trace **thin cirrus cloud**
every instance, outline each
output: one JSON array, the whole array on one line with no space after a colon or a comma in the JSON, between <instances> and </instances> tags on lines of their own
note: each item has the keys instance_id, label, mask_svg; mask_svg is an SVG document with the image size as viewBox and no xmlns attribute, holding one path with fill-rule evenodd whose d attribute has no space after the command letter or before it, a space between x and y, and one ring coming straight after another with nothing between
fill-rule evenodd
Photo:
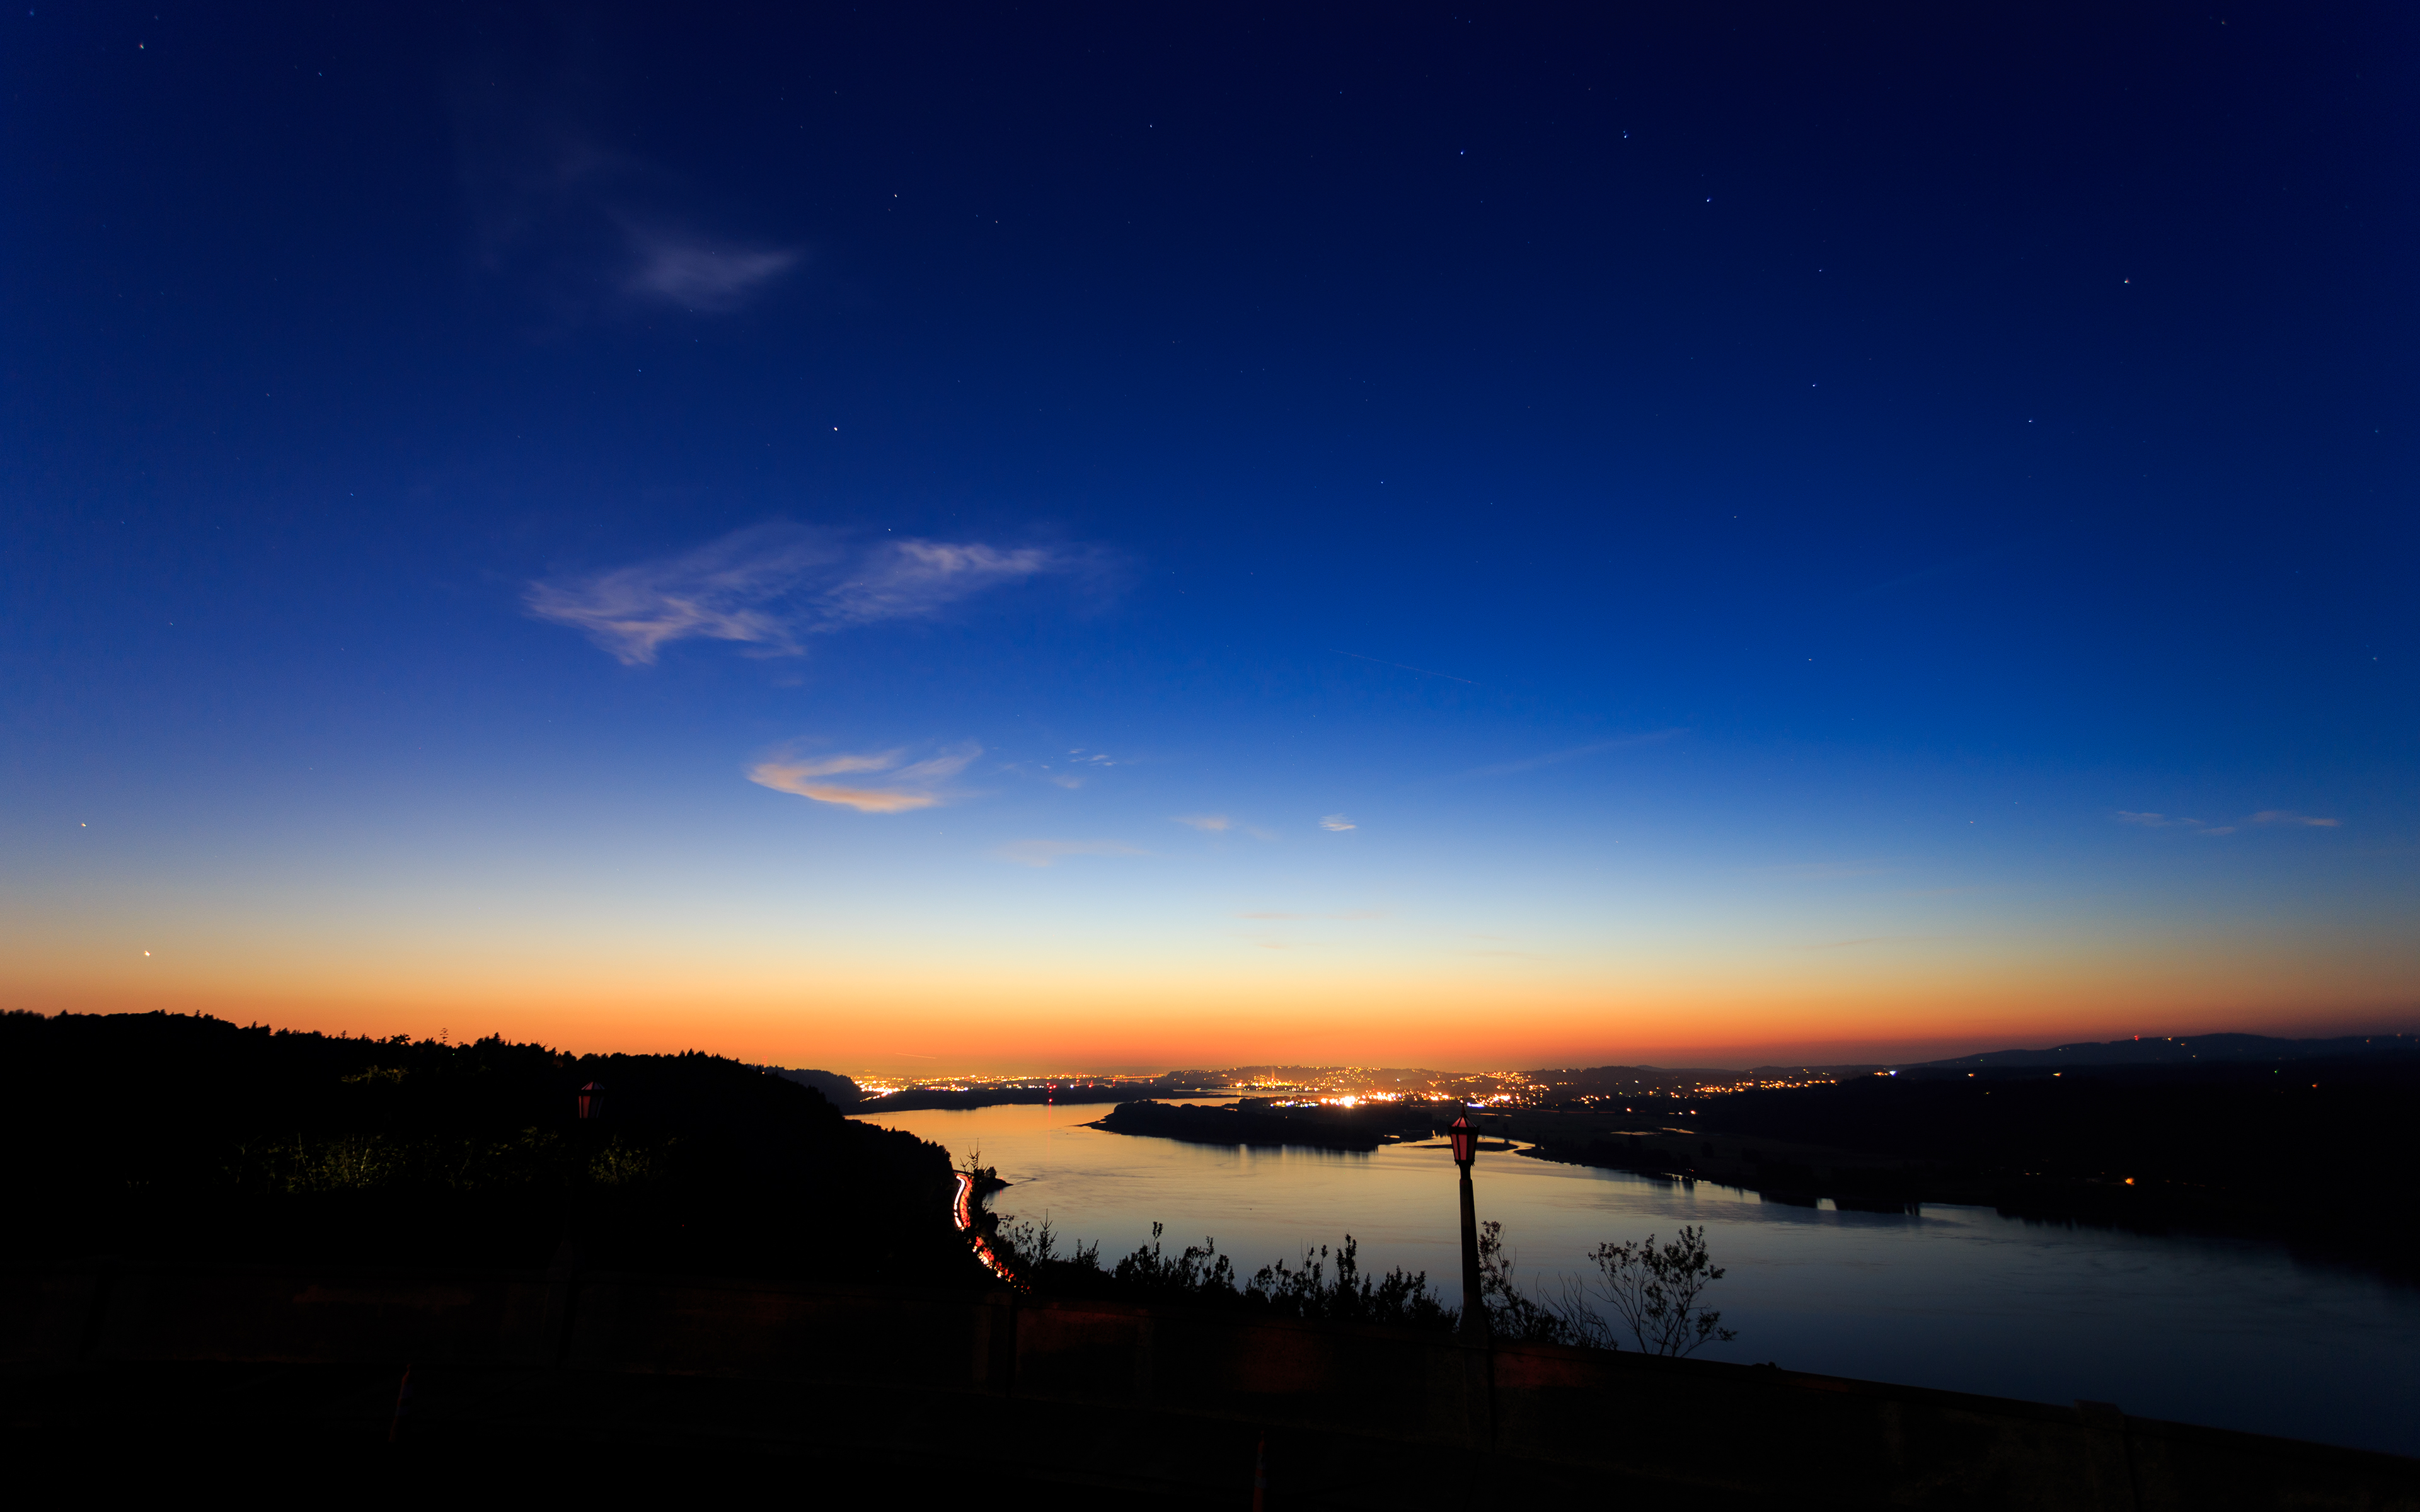
<instances>
[{"instance_id":1,"label":"thin cirrus cloud","mask_svg":"<svg viewBox=\"0 0 2420 1512\"><path fill-rule=\"evenodd\" d=\"M1341 812L1326 816L1319 821L1320 828L1333 832L1341 832L1357 828L1357 825Z\"/></svg>"},{"instance_id":2,"label":"thin cirrus cloud","mask_svg":"<svg viewBox=\"0 0 2420 1512\"><path fill-rule=\"evenodd\" d=\"M584 121L600 82L576 60L526 71L493 58L458 74L447 92L456 138L457 164L478 261L498 274L516 265L547 275L544 299L562 317L582 318L594 312L582 270L627 299L669 303L696 314L721 315L747 308L807 260L800 248L737 241L699 231L683 204L695 198L682 176Z\"/></svg>"},{"instance_id":3,"label":"thin cirrus cloud","mask_svg":"<svg viewBox=\"0 0 2420 1512\"><path fill-rule=\"evenodd\" d=\"M1084 768L1083 772L1063 769L1054 770L1047 763L1043 765L1045 779L1068 790L1079 789L1086 779L1086 774L1094 769L1117 766L1122 763L1106 753L1077 748L1068 752L1068 767Z\"/></svg>"},{"instance_id":4,"label":"thin cirrus cloud","mask_svg":"<svg viewBox=\"0 0 2420 1512\"><path fill-rule=\"evenodd\" d=\"M903 763L901 751L868 754L845 754L808 759L771 759L754 765L748 773L749 780L770 789L868 813L897 813L939 806L952 795L940 786L981 755L981 748L970 743L920 762ZM857 778L860 773L875 777L874 780L831 781L834 778Z\"/></svg>"},{"instance_id":5,"label":"thin cirrus cloud","mask_svg":"<svg viewBox=\"0 0 2420 1512\"><path fill-rule=\"evenodd\" d=\"M1273 911L1256 911L1234 914L1233 918L1254 920L1321 920L1359 921L1384 918L1389 917L1384 910L1354 910L1329 913L1313 913Z\"/></svg>"},{"instance_id":6,"label":"thin cirrus cloud","mask_svg":"<svg viewBox=\"0 0 2420 1512\"><path fill-rule=\"evenodd\" d=\"M803 260L803 255L796 249L720 246L702 239L626 226L636 259L625 285L627 293L659 299L691 311L720 314L741 309Z\"/></svg>"},{"instance_id":7,"label":"thin cirrus cloud","mask_svg":"<svg viewBox=\"0 0 2420 1512\"><path fill-rule=\"evenodd\" d=\"M1048 867L1058 860L1069 856L1140 856L1150 853L1122 841L1104 840L1030 840L1009 842L991 853L998 858L1039 869Z\"/></svg>"},{"instance_id":8,"label":"thin cirrus cloud","mask_svg":"<svg viewBox=\"0 0 2420 1512\"><path fill-rule=\"evenodd\" d=\"M2219 837L2235 833L2236 825L2211 825L2198 819L2190 817L2172 817L2159 812L2118 810L2115 816L2118 822L2145 828L2176 828L2209 837Z\"/></svg>"},{"instance_id":9,"label":"thin cirrus cloud","mask_svg":"<svg viewBox=\"0 0 2420 1512\"><path fill-rule=\"evenodd\" d=\"M1221 814L1171 815L1171 822L1187 825L1208 834L1216 834L1236 831L1263 842L1276 842L1281 838L1278 833L1256 825L1236 823L1230 816ZM1343 827L1354 827L1347 821ZM1342 815L1330 817L1341 820Z\"/></svg>"},{"instance_id":10,"label":"thin cirrus cloud","mask_svg":"<svg viewBox=\"0 0 2420 1512\"><path fill-rule=\"evenodd\" d=\"M976 594L1064 568L1065 559L1047 549L906 539L858 546L834 533L779 522L744 529L686 553L592 574L535 581L526 591L523 603L533 617L577 630L627 666L653 665L664 645L693 639L734 641L758 656L799 656L814 636L887 622L928 617Z\"/></svg>"},{"instance_id":11,"label":"thin cirrus cloud","mask_svg":"<svg viewBox=\"0 0 2420 1512\"><path fill-rule=\"evenodd\" d=\"M1122 761L1106 753L1077 748L1067 752L1067 760L1063 763L1013 763L1003 766L1001 770L1035 778L1067 790L1080 789L1092 775L1102 769L1125 764Z\"/></svg>"},{"instance_id":12,"label":"thin cirrus cloud","mask_svg":"<svg viewBox=\"0 0 2420 1512\"><path fill-rule=\"evenodd\" d=\"M2174 828L2214 838L2236 833L2238 826L2233 825L2213 825L2188 816L2172 816L2151 811L2117 810L2114 817L2120 823L2145 828ZM2271 810L2255 812L2242 822L2256 825L2285 825L2304 827L2335 828L2341 826L2341 820L2332 817L2313 816L2287 810Z\"/></svg>"}]
</instances>

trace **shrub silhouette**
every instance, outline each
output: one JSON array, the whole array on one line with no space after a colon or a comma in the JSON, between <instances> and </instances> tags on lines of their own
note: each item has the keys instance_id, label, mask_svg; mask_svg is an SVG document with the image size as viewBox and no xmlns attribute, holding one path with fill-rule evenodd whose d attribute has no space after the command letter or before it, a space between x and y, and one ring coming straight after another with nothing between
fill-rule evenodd
<instances>
[{"instance_id":1,"label":"shrub silhouette","mask_svg":"<svg viewBox=\"0 0 2420 1512\"><path fill-rule=\"evenodd\" d=\"M1056 1231L1047 1216L1039 1221L1004 1221L995 1239L1012 1268L1038 1291L1140 1302L1170 1302L1252 1310L1288 1318L1450 1330L1457 1324L1460 1311L1442 1303L1430 1287L1425 1273L1395 1268L1377 1279L1361 1273L1357 1241L1348 1233L1340 1246L1307 1249L1298 1267L1279 1259L1244 1279L1212 1237L1171 1255L1165 1248L1163 1225L1154 1223L1151 1242L1104 1268L1097 1242L1060 1254Z\"/></svg>"}]
</instances>

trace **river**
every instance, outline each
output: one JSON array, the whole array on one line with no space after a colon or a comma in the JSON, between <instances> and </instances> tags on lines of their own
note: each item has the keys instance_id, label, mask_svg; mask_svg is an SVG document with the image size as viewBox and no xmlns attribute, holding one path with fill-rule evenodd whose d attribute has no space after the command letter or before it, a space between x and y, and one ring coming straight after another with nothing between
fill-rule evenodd
<instances>
[{"instance_id":1,"label":"river","mask_svg":"<svg viewBox=\"0 0 2420 1512\"><path fill-rule=\"evenodd\" d=\"M1881 1215L1783 1205L1725 1186L1681 1184L1485 1151L1475 1166L1480 1218L1499 1221L1525 1279L1581 1273L1593 1245L1699 1224L1725 1275L1705 1299L1740 1335L1702 1357L2049 1402L2112 1401L2129 1413L2420 1456L2420 1291L2353 1270L2298 1262L2278 1244L2145 1235L2003 1218L1990 1209L1926 1205L1920 1215ZM1212 1237L1244 1273L1355 1235L1364 1271L1424 1270L1447 1302L1459 1303L1454 1170L1444 1149L1388 1147L1370 1154L1189 1145L1085 1128L1107 1105L1028 1105L894 1114L877 1120L944 1145L962 1165L977 1150L1012 1185L990 1203L1001 1214L1048 1219L1066 1240L1099 1242L1105 1263L1148 1241L1153 1222L1164 1223L1171 1250Z\"/></svg>"}]
</instances>

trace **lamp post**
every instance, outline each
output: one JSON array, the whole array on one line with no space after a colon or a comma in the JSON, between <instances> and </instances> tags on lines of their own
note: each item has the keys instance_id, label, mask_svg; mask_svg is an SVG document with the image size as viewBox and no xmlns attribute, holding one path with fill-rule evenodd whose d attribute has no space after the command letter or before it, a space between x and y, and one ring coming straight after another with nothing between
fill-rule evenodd
<instances>
[{"instance_id":1,"label":"lamp post","mask_svg":"<svg viewBox=\"0 0 2420 1512\"><path fill-rule=\"evenodd\" d=\"M1453 1157L1459 1170L1460 1222L1464 1304L1461 1330L1467 1342L1485 1342L1486 1319L1471 1173L1480 1134L1464 1116L1458 1116L1448 1131Z\"/></svg>"}]
</instances>

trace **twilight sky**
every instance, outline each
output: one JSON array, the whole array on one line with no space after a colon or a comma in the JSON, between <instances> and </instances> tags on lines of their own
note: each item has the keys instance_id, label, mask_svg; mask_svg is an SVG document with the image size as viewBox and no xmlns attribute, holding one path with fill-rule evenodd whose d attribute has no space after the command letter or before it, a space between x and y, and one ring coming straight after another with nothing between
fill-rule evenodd
<instances>
[{"instance_id":1,"label":"twilight sky","mask_svg":"<svg viewBox=\"0 0 2420 1512\"><path fill-rule=\"evenodd\" d=\"M2420 746L2413 682L2420 23L2402 6L1295 8L351 6L324 9L38 3L8 22L0 264L0 1000L19 1009L195 1009L298 1027L537 1038L576 1049L698 1049L850 1071L1090 1069L1307 1059L1465 1066L1895 1057L2155 1032L2332 1033L2420 1023Z\"/></svg>"}]
</instances>

